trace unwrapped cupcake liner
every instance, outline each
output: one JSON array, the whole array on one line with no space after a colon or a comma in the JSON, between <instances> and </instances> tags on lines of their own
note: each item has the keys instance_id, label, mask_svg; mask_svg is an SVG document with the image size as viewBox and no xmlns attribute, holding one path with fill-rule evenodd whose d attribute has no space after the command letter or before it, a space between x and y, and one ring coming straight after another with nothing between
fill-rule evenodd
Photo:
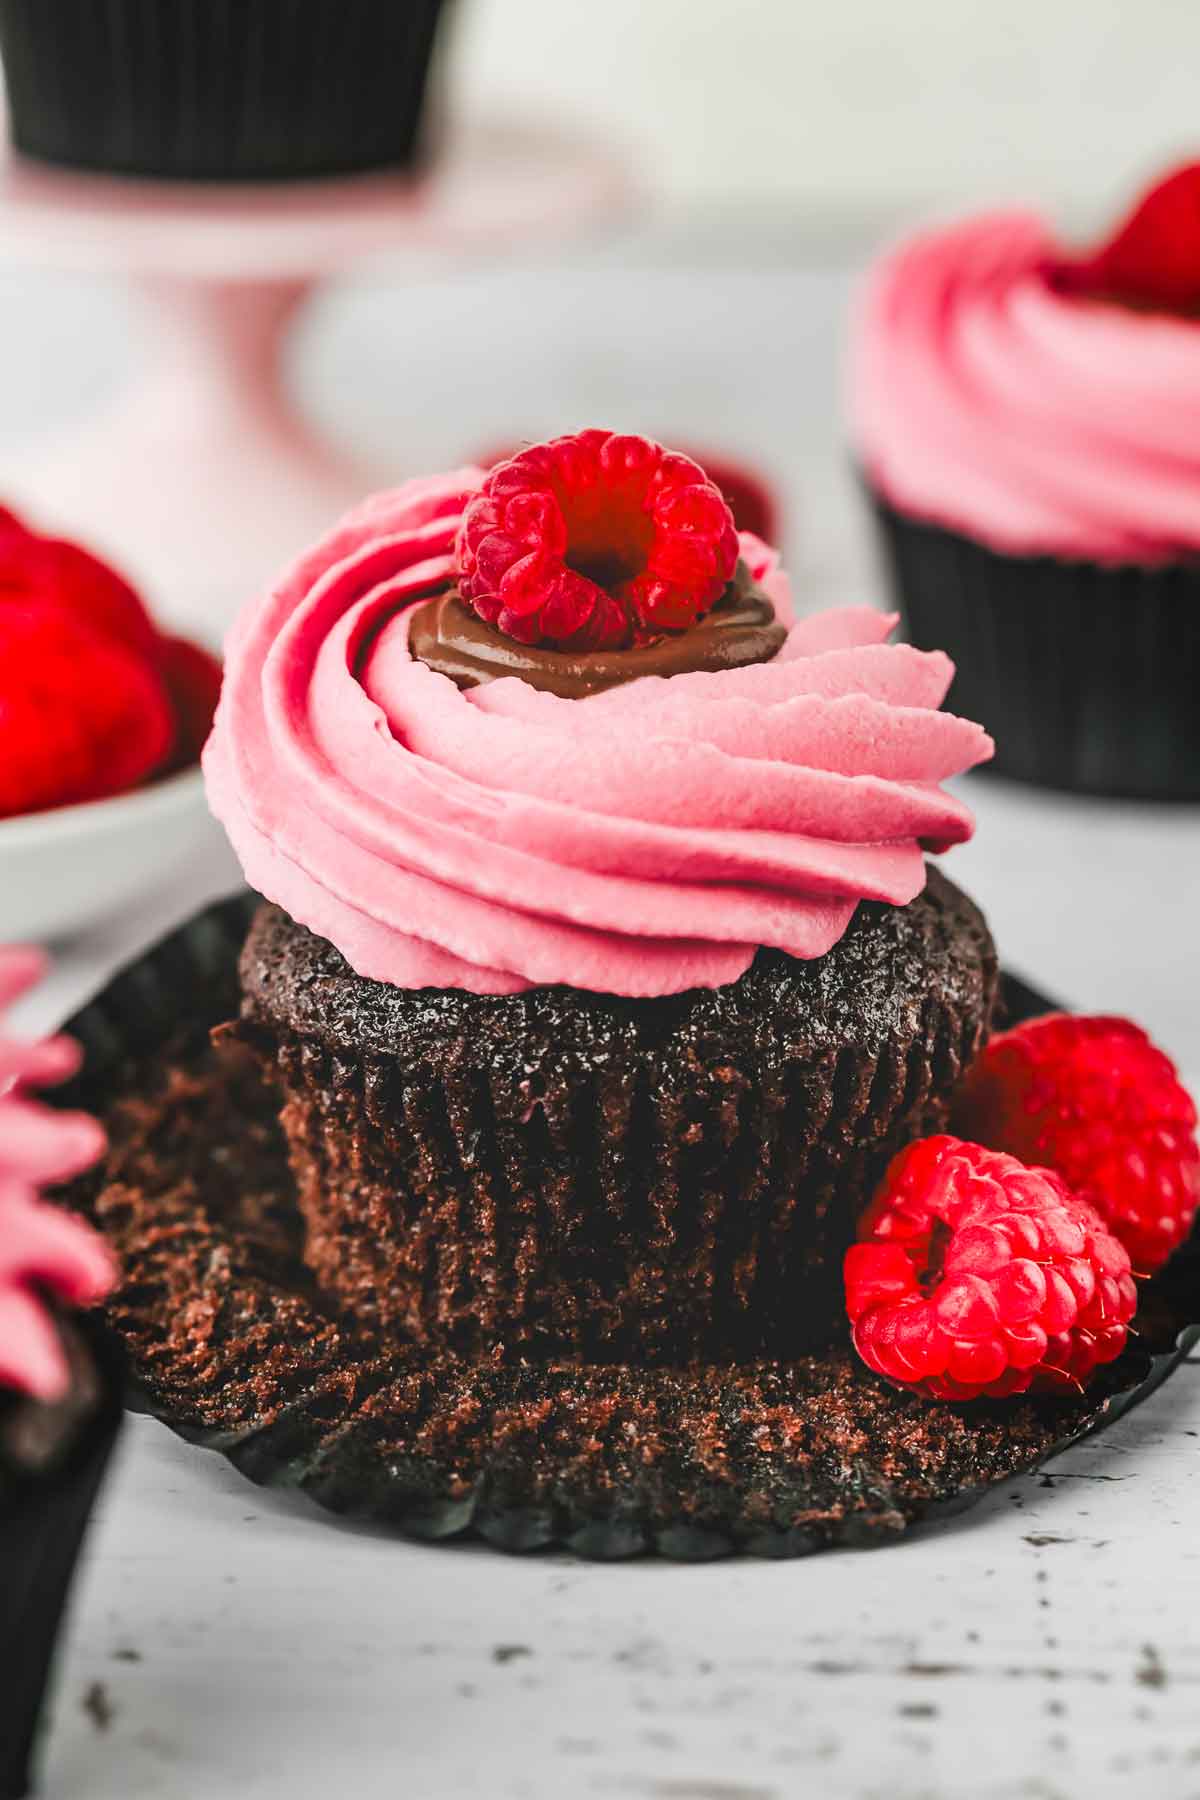
<instances>
[{"instance_id":1,"label":"unwrapped cupcake liner","mask_svg":"<svg viewBox=\"0 0 1200 1800\"><path fill-rule=\"evenodd\" d=\"M74 1329L85 1331L104 1385L96 1410L53 1465L42 1471L21 1471L0 1460L0 1726L0 1800L18 1800L28 1792L59 1637L72 1580L93 1507L118 1432L123 1381L120 1358L111 1338L78 1322Z\"/></svg>"},{"instance_id":2,"label":"unwrapped cupcake liner","mask_svg":"<svg viewBox=\"0 0 1200 1800\"><path fill-rule=\"evenodd\" d=\"M144 1163L151 1185L136 1196L120 1185L96 1214L126 1270L107 1317L128 1352L136 1401L186 1439L220 1453L253 1482L304 1493L320 1506L429 1543L473 1536L510 1553L561 1547L603 1561L653 1553L687 1562L740 1553L791 1559L836 1545L902 1543L910 1527L963 1510L993 1486L1063 1450L1084 1431L1109 1424L1159 1386L1200 1336L1200 1247L1183 1251L1143 1290L1138 1340L1081 1395L958 1409L932 1404L881 1383L840 1348L798 1363L697 1364L681 1369L463 1360L405 1345L383 1358L370 1332L318 1304L309 1281L277 1241L273 1209L294 1210L282 1147L262 1124L275 1110L256 1079L235 1104L215 1088L228 1079L228 1057L209 1048L209 1031L237 998L237 952L256 903L245 895L206 909L139 958L68 1023L89 1051L84 1070L60 1098L108 1117L117 1136L140 1114L144 1154L122 1153L123 1180ZM1006 977L1002 1008L1010 1021L1051 1008L1051 1000ZM184 1294L212 1327L203 1357L180 1321ZM164 1092L177 1110L166 1135L156 1108Z\"/></svg>"},{"instance_id":3,"label":"unwrapped cupcake liner","mask_svg":"<svg viewBox=\"0 0 1200 1800\"><path fill-rule=\"evenodd\" d=\"M988 767L1005 776L1075 792L1138 799L1200 800L1200 561L1160 567L1098 564L1002 554L944 527L907 517L867 486L908 639L922 649L944 649L958 666L948 703L956 713L979 720L996 740L996 757Z\"/></svg>"},{"instance_id":4,"label":"unwrapped cupcake liner","mask_svg":"<svg viewBox=\"0 0 1200 1800\"><path fill-rule=\"evenodd\" d=\"M50 162L115 173L204 180L303 178L410 165L417 154L427 79L442 0L0 0L0 39L14 143L22 152Z\"/></svg>"}]
</instances>

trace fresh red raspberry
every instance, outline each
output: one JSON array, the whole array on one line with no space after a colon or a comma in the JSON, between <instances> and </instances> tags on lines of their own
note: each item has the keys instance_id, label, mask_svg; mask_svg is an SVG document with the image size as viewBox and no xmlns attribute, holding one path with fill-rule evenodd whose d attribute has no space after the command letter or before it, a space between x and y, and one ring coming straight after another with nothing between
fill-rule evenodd
<instances>
[{"instance_id":1,"label":"fresh red raspberry","mask_svg":"<svg viewBox=\"0 0 1200 1800\"><path fill-rule=\"evenodd\" d=\"M12 601L0 605L0 817L103 797L129 789L159 768L171 750L175 730L169 697L159 671L123 645L61 607Z\"/></svg>"},{"instance_id":2,"label":"fresh red raspberry","mask_svg":"<svg viewBox=\"0 0 1200 1800\"><path fill-rule=\"evenodd\" d=\"M869 1367L893 1381L946 1401L1005 1396L1037 1388L1083 1387L1096 1365L1113 1360L1123 1350L1138 1297L1128 1254L1087 1202L1072 1195L1056 1174L944 1134L918 1141L896 1156L860 1225L860 1241L847 1252L843 1274L855 1348Z\"/></svg>"},{"instance_id":3,"label":"fresh red raspberry","mask_svg":"<svg viewBox=\"0 0 1200 1800\"><path fill-rule=\"evenodd\" d=\"M161 668L175 713L177 738L171 766L182 768L197 760L210 732L221 688L222 664L208 651L185 638L164 636L160 644Z\"/></svg>"},{"instance_id":4,"label":"fresh red raspberry","mask_svg":"<svg viewBox=\"0 0 1200 1800\"><path fill-rule=\"evenodd\" d=\"M1086 254L1062 259L1053 273L1068 291L1144 309L1148 308L1191 316L1200 302L1200 163L1195 162L1174 168L1145 191L1105 242Z\"/></svg>"},{"instance_id":5,"label":"fresh red raspberry","mask_svg":"<svg viewBox=\"0 0 1200 1800\"><path fill-rule=\"evenodd\" d=\"M1200 1150L1196 1138L1197 1112L1172 1063L1141 1029L1126 1019L1055 1014L1033 1020L993 1039L973 1065L956 1097L953 1124L962 1135L1056 1171L1073 1191L1088 1199L1129 1252L1134 1269L1148 1275L1159 1268L1190 1232L1200 1199Z\"/></svg>"},{"instance_id":6,"label":"fresh red raspberry","mask_svg":"<svg viewBox=\"0 0 1200 1800\"><path fill-rule=\"evenodd\" d=\"M481 617L518 641L582 649L623 647L688 627L716 602L733 574L739 546L728 504L696 463L643 438L590 430L529 448L492 469L464 512L456 550L459 592Z\"/></svg>"},{"instance_id":7,"label":"fresh red raspberry","mask_svg":"<svg viewBox=\"0 0 1200 1800\"><path fill-rule=\"evenodd\" d=\"M0 605L50 603L74 613L94 628L151 661L157 657L158 641L156 628L137 594L116 571L80 547L65 540L42 537L31 532L9 513L0 522Z\"/></svg>"},{"instance_id":8,"label":"fresh red raspberry","mask_svg":"<svg viewBox=\"0 0 1200 1800\"><path fill-rule=\"evenodd\" d=\"M767 544L777 544L779 535L778 503L767 478L755 469L721 453L700 453L689 449L683 452L702 468L710 481L718 488L729 506L736 530L753 534ZM466 459L487 469L520 453L520 446L509 445L501 449L493 449Z\"/></svg>"}]
</instances>

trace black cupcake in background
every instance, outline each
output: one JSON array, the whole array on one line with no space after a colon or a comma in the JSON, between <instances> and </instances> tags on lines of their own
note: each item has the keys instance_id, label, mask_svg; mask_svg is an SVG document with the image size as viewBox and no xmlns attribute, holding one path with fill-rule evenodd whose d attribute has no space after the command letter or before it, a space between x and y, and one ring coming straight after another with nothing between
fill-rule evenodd
<instances>
[{"instance_id":1,"label":"black cupcake in background","mask_svg":"<svg viewBox=\"0 0 1200 1800\"><path fill-rule=\"evenodd\" d=\"M880 255L866 279L851 342L849 396L853 447L879 531L889 584L913 645L948 651L958 670L950 701L956 711L983 718L997 741L994 772L1066 790L1127 799L1200 800L1200 477L1193 426L1200 391L1200 163L1191 163L1156 182L1109 237L1092 250L1074 250L1038 214L1025 210L987 213L913 233Z\"/></svg>"},{"instance_id":2,"label":"black cupcake in background","mask_svg":"<svg viewBox=\"0 0 1200 1800\"><path fill-rule=\"evenodd\" d=\"M29 1791L40 1726L44 1723L52 1666L72 1580L93 1506L121 1421L121 1374L115 1351L87 1321L70 1320L57 1326L72 1378L62 1399L43 1401L0 1389L0 1683L0 1800L18 1800Z\"/></svg>"},{"instance_id":3,"label":"black cupcake in background","mask_svg":"<svg viewBox=\"0 0 1200 1800\"><path fill-rule=\"evenodd\" d=\"M94 171L190 180L286 180L412 166L419 154L427 83L442 0L0 0L0 38L13 140L19 151L42 160Z\"/></svg>"},{"instance_id":4,"label":"black cupcake in background","mask_svg":"<svg viewBox=\"0 0 1200 1800\"><path fill-rule=\"evenodd\" d=\"M921 649L945 648L957 665L951 703L965 716L986 718L998 745L994 773L1063 790L1130 799L1200 800L1200 709L1195 698L1200 676L1200 562L1178 561L1163 567L1007 555L933 521L909 517L876 492L869 492L885 562L909 641Z\"/></svg>"}]
</instances>

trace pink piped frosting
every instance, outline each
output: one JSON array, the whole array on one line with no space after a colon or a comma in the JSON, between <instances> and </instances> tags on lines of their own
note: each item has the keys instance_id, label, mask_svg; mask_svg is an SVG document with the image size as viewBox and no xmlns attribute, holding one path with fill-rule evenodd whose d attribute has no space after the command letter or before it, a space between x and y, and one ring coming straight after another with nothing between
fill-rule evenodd
<instances>
[{"instance_id":1,"label":"pink piped frosting","mask_svg":"<svg viewBox=\"0 0 1200 1800\"><path fill-rule=\"evenodd\" d=\"M78 1046L63 1037L27 1044L0 1036L0 1384L45 1401L61 1398L69 1382L68 1366L46 1302L51 1299L66 1305L93 1305L110 1290L114 1273L110 1257L100 1238L80 1220L39 1200L38 1187L70 1178L92 1165L104 1149L104 1132L87 1114L56 1111L31 1100L26 1090L63 1080L78 1067ZM0 947L0 1007L8 1005L40 977L44 961L36 950Z\"/></svg>"},{"instance_id":2,"label":"pink piped frosting","mask_svg":"<svg viewBox=\"0 0 1200 1800\"><path fill-rule=\"evenodd\" d=\"M1140 311L1067 292L1053 273L1068 253L1038 216L1005 211L914 236L884 256L868 278L858 318L851 364L851 420L855 445L873 485L898 509L960 531L1009 554L1047 554L1106 563L1169 561L1200 550L1200 322Z\"/></svg>"},{"instance_id":3,"label":"pink piped frosting","mask_svg":"<svg viewBox=\"0 0 1200 1800\"><path fill-rule=\"evenodd\" d=\"M223 696L204 760L211 806L228 831L251 885L340 950L357 973L395 985L502 993L555 983L636 997L734 982L764 944L806 959L824 954L843 934L861 898L907 904L924 886L923 846L943 848L970 835L971 814L937 784L989 756L992 743L978 726L938 711L954 671L947 657L884 642L894 621L867 609L830 613L795 624L775 661L739 670L642 679L583 700L558 699L510 677L464 692L409 653L409 606L447 584L459 517L482 472L470 469L406 485L365 503L244 613L228 644ZM786 578L773 551L745 534L740 549L786 622L792 618Z\"/></svg>"}]
</instances>

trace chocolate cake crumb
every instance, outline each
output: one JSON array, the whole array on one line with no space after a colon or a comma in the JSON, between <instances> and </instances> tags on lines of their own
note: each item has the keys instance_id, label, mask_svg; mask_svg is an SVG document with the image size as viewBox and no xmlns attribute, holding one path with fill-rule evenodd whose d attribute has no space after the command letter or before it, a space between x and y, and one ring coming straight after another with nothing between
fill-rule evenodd
<instances>
[{"instance_id":1,"label":"chocolate cake crumb","mask_svg":"<svg viewBox=\"0 0 1200 1800\"><path fill-rule=\"evenodd\" d=\"M106 1732L112 1724L115 1710L104 1683L100 1681L93 1681L83 1695L82 1708L91 1719L97 1731Z\"/></svg>"}]
</instances>

